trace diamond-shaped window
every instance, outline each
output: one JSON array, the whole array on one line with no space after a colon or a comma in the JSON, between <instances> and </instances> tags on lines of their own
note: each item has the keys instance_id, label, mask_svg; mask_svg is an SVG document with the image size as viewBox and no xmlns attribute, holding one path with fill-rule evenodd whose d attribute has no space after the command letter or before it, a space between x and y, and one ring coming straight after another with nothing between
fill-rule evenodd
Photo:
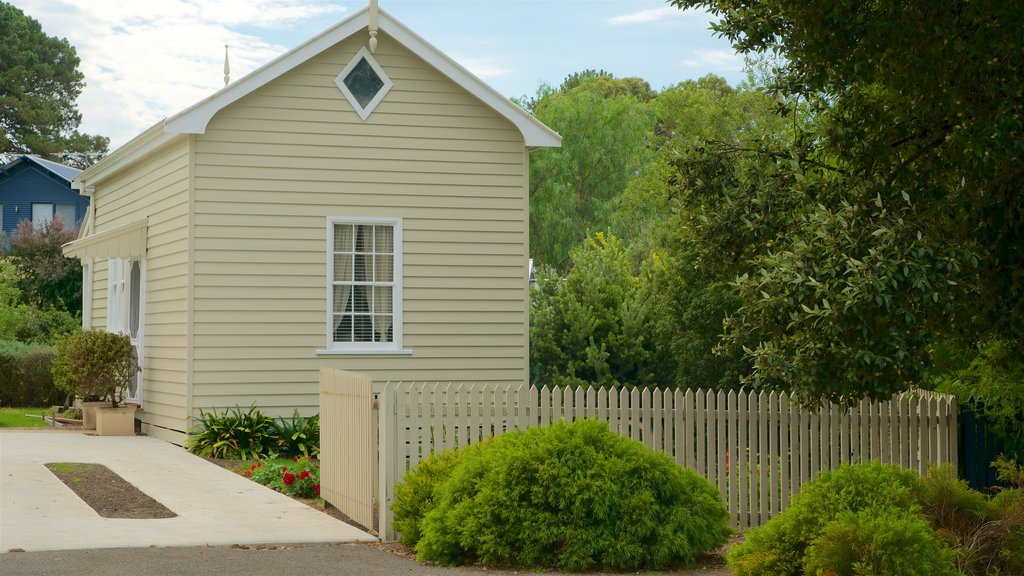
<instances>
[{"instance_id":1,"label":"diamond-shaped window","mask_svg":"<svg viewBox=\"0 0 1024 576\"><path fill-rule=\"evenodd\" d=\"M366 48L364 46L335 79L336 84L359 115L364 121L389 91L393 84Z\"/></svg>"}]
</instances>

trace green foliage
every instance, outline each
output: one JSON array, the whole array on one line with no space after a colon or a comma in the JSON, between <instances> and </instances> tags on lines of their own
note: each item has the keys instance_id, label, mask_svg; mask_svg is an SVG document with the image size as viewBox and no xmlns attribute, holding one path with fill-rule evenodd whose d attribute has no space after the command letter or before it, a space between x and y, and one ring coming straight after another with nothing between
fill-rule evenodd
<instances>
[{"instance_id":1,"label":"green foliage","mask_svg":"<svg viewBox=\"0 0 1024 576\"><path fill-rule=\"evenodd\" d=\"M392 505L395 527L400 536L399 540L404 546L415 547L422 536L420 526L425 515L436 506L437 488L450 477L453 471L462 461L467 452L478 449L479 443L458 450L436 453L420 462L415 468L407 472L402 482L395 487L395 495Z\"/></svg>"},{"instance_id":2,"label":"green foliage","mask_svg":"<svg viewBox=\"0 0 1024 576\"><path fill-rule=\"evenodd\" d=\"M306 456L295 456L292 460L278 458L271 456L251 465L243 474L254 481L289 496L309 499L318 498L320 493L320 470L318 462Z\"/></svg>"},{"instance_id":3,"label":"green foliage","mask_svg":"<svg viewBox=\"0 0 1024 576\"><path fill-rule=\"evenodd\" d=\"M57 388L50 372L55 353L52 347L39 344L29 344L13 341L0 341L0 406L50 406L62 403L66 394Z\"/></svg>"},{"instance_id":4,"label":"green foliage","mask_svg":"<svg viewBox=\"0 0 1024 576\"><path fill-rule=\"evenodd\" d=\"M64 257L62 250L63 245L77 238L77 228L65 225L59 215L38 227L34 227L31 221L26 219L19 222L9 241L8 256L20 273L19 286L28 304L41 308L55 308L77 314L81 314L82 271L79 259Z\"/></svg>"},{"instance_id":5,"label":"green foliage","mask_svg":"<svg viewBox=\"0 0 1024 576\"><path fill-rule=\"evenodd\" d=\"M808 546L803 564L804 574L826 574L838 576L883 576L897 574L904 576L957 576L961 573L955 568L956 552L943 543L924 519L914 511L889 507L883 504L877 507L843 512L823 527L821 533Z\"/></svg>"},{"instance_id":6,"label":"green foliage","mask_svg":"<svg viewBox=\"0 0 1024 576\"><path fill-rule=\"evenodd\" d=\"M669 338L660 336L659 318L663 316L662 304L657 293L661 260L656 253L636 276L624 250L615 237L598 233L584 245L572 251L573 267L564 278L542 273L538 275L538 286L531 296L531 365L535 368L531 378L536 385L571 386L591 384L603 387L620 386L665 385L673 381L675 364L669 349Z\"/></svg>"},{"instance_id":7,"label":"green foliage","mask_svg":"<svg viewBox=\"0 0 1024 576\"><path fill-rule=\"evenodd\" d=\"M281 454L288 456L314 456L319 453L320 442L319 413L309 418L303 418L295 408L292 418L279 417L274 423L274 432L278 439L278 446Z\"/></svg>"},{"instance_id":8,"label":"green foliage","mask_svg":"<svg viewBox=\"0 0 1024 576\"><path fill-rule=\"evenodd\" d=\"M780 576L800 574L810 544L822 536L827 525L848 513L856 514L864 510L876 511L882 506L899 511L916 511L917 494L920 490L915 473L895 466L870 463L843 466L834 471L823 473L813 481L803 485L799 493L795 494L788 508L765 525L747 532L743 543L732 548L726 556L734 576Z\"/></svg>"},{"instance_id":9,"label":"green foliage","mask_svg":"<svg viewBox=\"0 0 1024 576\"><path fill-rule=\"evenodd\" d=\"M454 564L477 561L490 565L542 566L575 571L602 568L622 570L659 569L694 562L695 558L724 544L730 534L728 514L716 489L700 476L675 464L671 458L611 432L604 421L580 421L570 424L564 422L497 437L476 452L467 454L435 491L436 504L420 524L422 536L416 547L418 560Z\"/></svg>"},{"instance_id":10,"label":"green foliage","mask_svg":"<svg viewBox=\"0 0 1024 576\"><path fill-rule=\"evenodd\" d=\"M982 343L971 352L958 352L947 347L941 348L936 353L955 358L949 362L950 366L933 377L936 390L956 396L959 402L969 404L972 410L980 414L990 425L989 433L1006 440L1008 456L1024 460L1024 358L1010 341L1002 340L990 340Z\"/></svg>"},{"instance_id":11,"label":"green foliage","mask_svg":"<svg viewBox=\"0 0 1024 576\"><path fill-rule=\"evenodd\" d=\"M741 303L725 328L725 346L745 353L753 366L748 378L752 384L790 390L805 400L851 401L863 396L878 398L920 383L932 360L930 344L946 339L966 344L1003 339L1018 357L1024 355L1024 251L1019 250L1024 232L1024 196L1019 193L1024 133L1024 100L1019 97L1024 41L1015 22L1024 19L1024 5L997 1L949 2L935 7L918 4L770 0L753 4L740 1L671 0L679 8L706 8L722 19L713 27L744 53L778 55L769 83L783 112L794 119L790 138L745 150L742 161L772 162L762 183L745 196L747 209L705 212L710 225L697 241L725 234L752 248L737 276ZM728 193L747 188L744 180L704 180L703 189Z\"/></svg>"},{"instance_id":12,"label":"green foliage","mask_svg":"<svg viewBox=\"0 0 1024 576\"><path fill-rule=\"evenodd\" d=\"M0 339L49 344L53 344L63 336L77 330L80 324L80 319L63 309L25 303L22 291L20 287L23 283L23 277L14 258L0 259Z\"/></svg>"},{"instance_id":13,"label":"green foliage","mask_svg":"<svg viewBox=\"0 0 1024 576\"><path fill-rule=\"evenodd\" d=\"M568 269L569 251L588 235L609 228L621 193L629 181L646 163L650 155L648 143L654 127L654 115L649 106L631 94L637 87L615 88L617 81L605 75L586 74L577 81L568 80L564 90L543 89L533 110L538 119L563 135L562 147L537 150L530 157L530 240L531 254L539 268Z\"/></svg>"},{"instance_id":14,"label":"green foliage","mask_svg":"<svg viewBox=\"0 0 1024 576\"><path fill-rule=\"evenodd\" d=\"M0 2L0 38L5 39L0 45L0 107L4 112L0 117L0 154L32 153L58 160L61 153L105 153L109 144L108 138L77 133L81 118L75 103L84 85L84 76L78 69L79 59L74 48L66 40L46 35L39 23L11 4ZM90 161L89 157L75 156L70 160Z\"/></svg>"},{"instance_id":15,"label":"green foliage","mask_svg":"<svg viewBox=\"0 0 1024 576\"><path fill-rule=\"evenodd\" d=\"M215 411L209 412L200 412L200 424L194 428L187 442L188 449L201 456L228 459L257 459L269 455L280 439L275 433L275 420L263 413L254 405L244 412L237 406L219 414Z\"/></svg>"},{"instance_id":16,"label":"green foliage","mask_svg":"<svg viewBox=\"0 0 1024 576\"><path fill-rule=\"evenodd\" d=\"M111 333L96 329L69 334L57 343L57 353L51 370L55 384L61 389L86 399L109 400L115 407L122 401L126 388L136 376L139 369L134 359L132 346L128 335Z\"/></svg>"}]
</instances>

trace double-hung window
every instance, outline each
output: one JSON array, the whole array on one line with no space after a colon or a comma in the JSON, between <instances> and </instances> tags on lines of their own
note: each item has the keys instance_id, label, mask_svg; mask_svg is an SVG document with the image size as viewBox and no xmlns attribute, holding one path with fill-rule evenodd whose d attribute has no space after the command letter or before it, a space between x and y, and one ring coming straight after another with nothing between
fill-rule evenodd
<instances>
[{"instance_id":1,"label":"double-hung window","mask_svg":"<svg viewBox=\"0 0 1024 576\"><path fill-rule=\"evenodd\" d=\"M377 353L403 353L402 346L402 280L401 276L402 224L401 219L373 218L329 218L328 223L328 352Z\"/></svg>"}]
</instances>

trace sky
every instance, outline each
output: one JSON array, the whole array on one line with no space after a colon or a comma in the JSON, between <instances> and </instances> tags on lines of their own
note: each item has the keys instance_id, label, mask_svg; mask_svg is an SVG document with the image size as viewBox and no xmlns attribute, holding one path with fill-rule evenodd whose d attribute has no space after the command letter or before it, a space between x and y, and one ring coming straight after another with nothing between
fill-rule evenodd
<instances>
[{"instance_id":1,"label":"sky","mask_svg":"<svg viewBox=\"0 0 1024 576\"><path fill-rule=\"evenodd\" d=\"M223 87L224 45L229 45L231 77L236 80L367 6L365 0L7 0L41 23L47 35L67 38L79 55L86 84L78 103L83 119L80 131L111 137L111 152L166 116L171 116ZM639 76L658 89L714 72L734 85L743 78L743 60L726 41L708 30L713 18L702 11L683 11L656 0L378 0L381 8L506 96L532 95L542 83L557 85L569 74L588 69L603 69L618 77Z\"/></svg>"}]
</instances>

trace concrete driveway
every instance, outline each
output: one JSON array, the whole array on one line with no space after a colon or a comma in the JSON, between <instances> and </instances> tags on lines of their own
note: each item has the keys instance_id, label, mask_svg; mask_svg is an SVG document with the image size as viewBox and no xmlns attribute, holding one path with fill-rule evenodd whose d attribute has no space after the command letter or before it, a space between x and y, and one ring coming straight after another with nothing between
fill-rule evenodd
<instances>
[{"instance_id":1,"label":"concrete driveway","mask_svg":"<svg viewBox=\"0 0 1024 576\"><path fill-rule=\"evenodd\" d=\"M375 541L373 536L191 454L181 448L150 437L98 437L71 431L26 431L0 431L0 552L178 546L202 546ZM52 462L101 463L177 514L176 518L135 520L101 518L43 465Z\"/></svg>"}]
</instances>

